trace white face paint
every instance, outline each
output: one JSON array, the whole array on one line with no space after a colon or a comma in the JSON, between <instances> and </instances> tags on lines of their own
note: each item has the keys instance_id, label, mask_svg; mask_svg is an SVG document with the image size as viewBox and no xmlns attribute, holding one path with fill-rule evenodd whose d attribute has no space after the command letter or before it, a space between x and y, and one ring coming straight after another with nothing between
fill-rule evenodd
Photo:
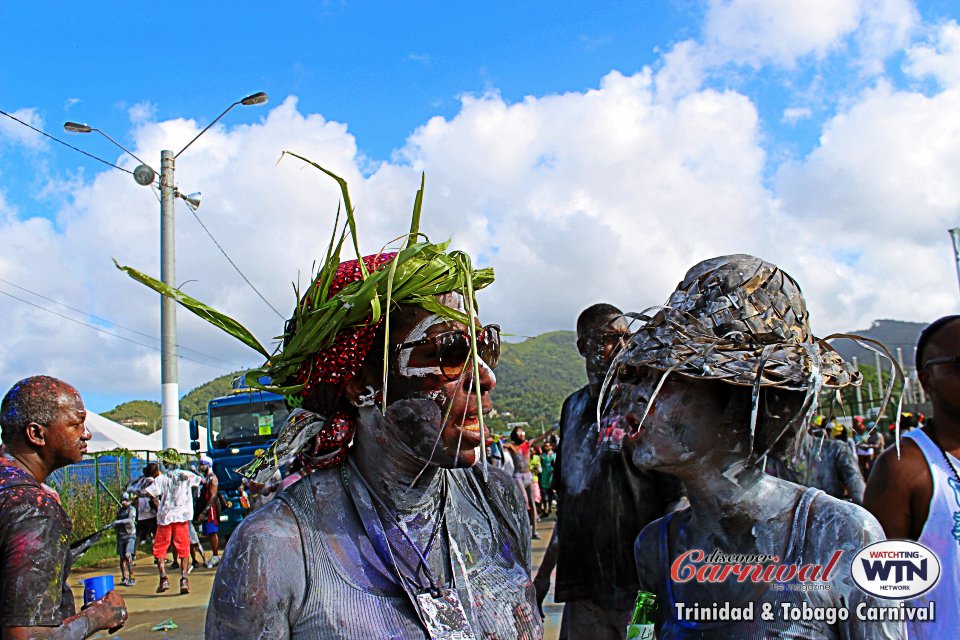
<instances>
[{"instance_id":1,"label":"white face paint","mask_svg":"<svg viewBox=\"0 0 960 640\"><path fill-rule=\"evenodd\" d=\"M422 367L410 367L409 362L413 349L408 348L401 351L398 361L398 365L399 373L405 377L423 377L433 374L440 374L440 370L439 366ZM446 323L448 319L436 314L431 314L419 322L402 341L403 343L414 342L425 338L429 329L436 325Z\"/></svg>"},{"instance_id":2,"label":"white face paint","mask_svg":"<svg viewBox=\"0 0 960 640\"><path fill-rule=\"evenodd\" d=\"M400 375L407 377L423 377L441 373L439 366L421 367L413 367L409 365L412 349L403 349L400 354L398 361L398 368ZM429 329L433 326L449 322L449 318L435 314L431 314L419 322L401 342L405 343L418 341L426 337ZM457 292L452 292L438 296L440 302L462 313L466 313L465 302L463 295ZM481 362L481 366L485 366L485 363ZM492 371L488 370L492 376Z\"/></svg>"}]
</instances>

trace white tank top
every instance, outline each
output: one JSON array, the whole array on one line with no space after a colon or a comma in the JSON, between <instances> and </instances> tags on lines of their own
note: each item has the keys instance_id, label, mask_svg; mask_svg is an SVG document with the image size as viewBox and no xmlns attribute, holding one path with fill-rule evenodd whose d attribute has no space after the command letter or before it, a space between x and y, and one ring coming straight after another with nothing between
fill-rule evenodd
<instances>
[{"instance_id":1,"label":"white tank top","mask_svg":"<svg viewBox=\"0 0 960 640\"><path fill-rule=\"evenodd\" d=\"M918 541L935 552L941 562L941 577L936 586L925 594L913 600L911 604L925 607L931 600L936 603L936 622L907 622L910 640L945 639L944 632L955 632L960 626L960 485L946 462L940 449L921 429L913 429L902 436L912 440L920 447L926 459L933 481L933 489L928 516ZM954 466L960 471L960 460L948 453Z\"/></svg>"}]
</instances>

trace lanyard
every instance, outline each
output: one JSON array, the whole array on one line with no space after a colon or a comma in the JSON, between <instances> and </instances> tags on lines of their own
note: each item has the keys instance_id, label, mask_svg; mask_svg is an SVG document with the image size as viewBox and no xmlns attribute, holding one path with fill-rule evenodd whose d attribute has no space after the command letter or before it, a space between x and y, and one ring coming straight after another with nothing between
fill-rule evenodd
<instances>
[{"instance_id":1,"label":"lanyard","mask_svg":"<svg viewBox=\"0 0 960 640\"><path fill-rule=\"evenodd\" d=\"M469 585L466 579L466 569L456 543L452 538L445 517L447 498L447 476L443 476L442 493L437 525L430 537L426 548L423 553L403 528L396 527L415 553L426 576L429 586L421 585L416 576L408 577L400 568L382 520L375 507L374 501L384 510L390 511L370 487L349 456L347 460L358 483L350 483L345 463L341 465L341 477L346 491L356 509L373 548L384 563L392 567L403 589L431 638L455 640L468 640L473 638L466 612L462 604L461 592L469 595ZM432 573L427 560L433 542L441 526L445 531L449 547L454 588L449 588Z\"/></svg>"}]
</instances>

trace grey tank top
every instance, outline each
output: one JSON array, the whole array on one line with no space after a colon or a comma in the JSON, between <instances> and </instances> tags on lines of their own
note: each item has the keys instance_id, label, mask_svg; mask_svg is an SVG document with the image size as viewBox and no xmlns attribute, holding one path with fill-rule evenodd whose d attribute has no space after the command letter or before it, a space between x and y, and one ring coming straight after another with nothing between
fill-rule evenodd
<instances>
[{"instance_id":1,"label":"grey tank top","mask_svg":"<svg viewBox=\"0 0 960 640\"><path fill-rule=\"evenodd\" d=\"M304 551L307 590L296 621L292 621L290 639L295 640L403 640L429 638L411 602L398 586L395 596L361 586L339 562L328 546L335 538L327 532L329 517L320 515L326 505L318 504L316 487L322 474L315 473L276 496L290 507L297 521ZM468 594L464 604L475 638L539 640L542 636L542 626L536 606L535 593L526 566L526 554L516 533L519 522L502 503L497 505L498 492L483 487L471 471L444 471L450 474L450 497L447 518L454 543L467 533L463 520L462 513L456 513L458 506L468 501L489 519L484 527L494 532L482 557L467 560ZM362 528L358 533L357 546L370 547Z\"/></svg>"},{"instance_id":2,"label":"grey tank top","mask_svg":"<svg viewBox=\"0 0 960 640\"><path fill-rule=\"evenodd\" d=\"M703 622L677 619L672 581L667 573L661 593L663 624L658 635L658 640L710 640L716 639L757 640L793 640L808 639L831 640L840 638L838 629L822 621L782 620L776 613L773 621L761 621L760 614L764 603L771 603L777 613L785 601L799 607L804 601L812 605L817 604L809 599L808 592L789 590L790 582L785 591L773 591L766 588L754 601L754 621L719 621ZM801 494L795 513L783 563L803 563L803 549L811 504L818 494L823 492L810 486ZM660 552L662 565L669 567L672 557L669 547L669 524L675 511L662 518L660 529Z\"/></svg>"}]
</instances>

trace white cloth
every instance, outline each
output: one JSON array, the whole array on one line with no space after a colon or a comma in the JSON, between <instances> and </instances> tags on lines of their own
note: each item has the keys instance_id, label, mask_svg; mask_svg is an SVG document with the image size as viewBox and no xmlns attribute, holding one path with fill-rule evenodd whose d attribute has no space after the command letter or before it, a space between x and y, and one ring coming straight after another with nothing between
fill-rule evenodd
<instances>
[{"instance_id":1,"label":"white cloth","mask_svg":"<svg viewBox=\"0 0 960 640\"><path fill-rule=\"evenodd\" d=\"M912 440L919 446L927 461L933 480L933 490L927 518L918 541L935 552L941 563L941 577L936 586L925 594L911 601L910 605L926 607L931 601L936 602L936 622L907 622L910 640L944 639L946 630L960 628L960 487L952 471L948 466L939 447L920 429L913 429L902 436ZM947 453L956 469L960 470L960 460Z\"/></svg>"},{"instance_id":2,"label":"white cloth","mask_svg":"<svg viewBox=\"0 0 960 640\"><path fill-rule=\"evenodd\" d=\"M185 470L174 469L168 471L154 479L154 482L145 488L146 492L158 498L159 506L157 517L158 526L178 522L187 522L193 520L194 510L192 488L199 486L202 480L201 476Z\"/></svg>"},{"instance_id":3,"label":"white cloth","mask_svg":"<svg viewBox=\"0 0 960 640\"><path fill-rule=\"evenodd\" d=\"M156 509L154 508L152 500L146 497L139 497L137 500L137 519L140 520L155 518L157 515ZM133 484L132 489L134 492L145 491L147 487L153 483L153 478L143 476Z\"/></svg>"}]
</instances>

